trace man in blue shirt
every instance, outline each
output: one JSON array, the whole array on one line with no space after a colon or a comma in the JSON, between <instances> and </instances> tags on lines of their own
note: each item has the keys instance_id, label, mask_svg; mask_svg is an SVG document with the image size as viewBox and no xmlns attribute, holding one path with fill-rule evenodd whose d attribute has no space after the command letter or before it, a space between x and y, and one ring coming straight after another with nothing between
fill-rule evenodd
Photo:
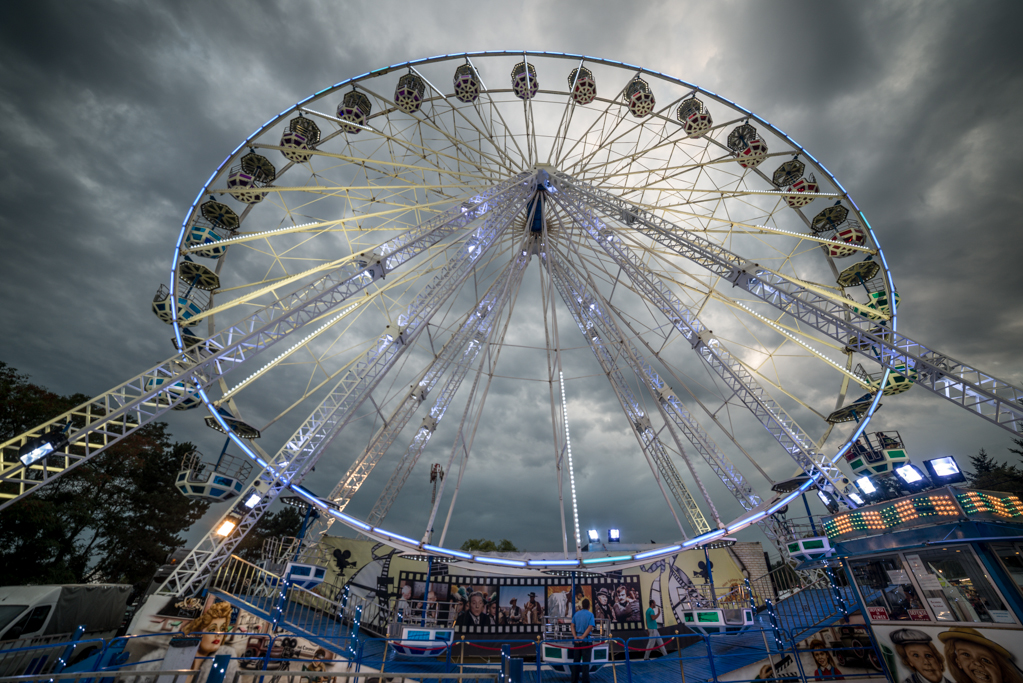
<instances>
[{"instance_id":1,"label":"man in blue shirt","mask_svg":"<svg viewBox=\"0 0 1023 683\"><path fill-rule=\"evenodd\" d=\"M582 609L576 611L572 618L570 626L573 639L573 662L571 676L572 683L578 683L581 668L583 683L589 683L590 665L592 646L590 636L595 626L595 619L593 614L590 610L590 602L585 598L582 602Z\"/></svg>"}]
</instances>

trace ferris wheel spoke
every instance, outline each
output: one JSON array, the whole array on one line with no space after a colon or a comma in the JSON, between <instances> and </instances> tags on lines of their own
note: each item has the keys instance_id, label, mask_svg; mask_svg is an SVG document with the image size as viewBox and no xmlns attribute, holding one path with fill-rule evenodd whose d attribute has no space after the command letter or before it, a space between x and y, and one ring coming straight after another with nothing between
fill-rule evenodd
<instances>
[{"instance_id":1,"label":"ferris wheel spoke","mask_svg":"<svg viewBox=\"0 0 1023 683\"><path fill-rule=\"evenodd\" d=\"M709 524L679 475L663 444L652 430L649 417L643 411L617 366L617 358L622 358L635 373L639 367L632 348L626 343L622 343L623 336L613 321L603 315L604 303L594 287L586 285L584 276L575 276L567 266L568 261L563 261L552 254L551 263L564 300L571 309L582 334L589 338L591 347L608 376L612 380L639 439L649 449L651 464L656 466L697 535L710 530ZM665 419L665 424L712 514L716 527L721 528L721 522L717 509L688 458L669 420ZM651 389L651 395L663 418L668 418L660 404L660 397Z\"/></svg>"},{"instance_id":2,"label":"ferris wheel spoke","mask_svg":"<svg viewBox=\"0 0 1023 683\"><path fill-rule=\"evenodd\" d=\"M597 244L627 273L632 281L690 342L701 357L726 384L804 471L816 480L818 485L840 499L845 500L851 509L857 506L844 495L844 476L831 460L816 450L814 442L756 381L754 377L732 356L677 296L655 278L639 258L579 200L584 197L593 201L595 189L588 194L570 194L563 185L555 198Z\"/></svg>"},{"instance_id":3,"label":"ferris wheel spoke","mask_svg":"<svg viewBox=\"0 0 1023 683\"><path fill-rule=\"evenodd\" d=\"M762 504L763 500L746 480L741 473L720 450L696 419L687 410L671 387L666 384L638 350L619 329L610 315L612 308L600 295L595 286L586 291L583 286L577 286L575 291L578 298L584 299L579 305L596 327L603 326L604 338L618 340L623 350L623 356L636 374L644 383L659 408L683 458L690 470L710 508L714 513L715 522L720 525L720 519L702 481L692 466L672 428L677 428L697 450L711 469L746 511L752 511ZM765 518L758 522L769 539L781 547L788 538L788 534L771 518ZM647 344L648 350L663 363L657 353ZM641 334L638 339L646 340Z\"/></svg>"},{"instance_id":4,"label":"ferris wheel spoke","mask_svg":"<svg viewBox=\"0 0 1023 683\"><path fill-rule=\"evenodd\" d=\"M502 146L496 144L491 131L482 129L466 115L464 111L452 103L450 97L438 88L419 70L411 66L410 70L414 73L436 94L437 98L429 98L430 103L439 100L445 104L453 116L457 116L477 133L481 141L485 136L490 142L494 149L505 161L496 163L502 167L510 173L514 173L515 163ZM431 125L457 145L465 144L463 140L453 133L442 129L431 121ZM437 122L444 119L440 116L435 116ZM481 150L479 155L484 156ZM480 124L483 125L482 116Z\"/></svg>"},{"instance_id":5,"label":"ferris wheel spoke","mask_svg":"<svg viewBox=\"0 0 1023 683\"><path fill-rule=\"evenodd\" d=\"M626 83L612 98L605 98L596 97L593 101L602 102L607 106L598 112L588 127L578 135L575 143L566 154L571 155L579 145L583 145L585 150L586 141L599 124L603 132L610 121L611 129L606 136L610 136L625 119L621 99L628 87ZM581 165L598 151L604 148L603 143L607 138L597 140L594 144L593 152L587 155L584 150L580 152L580 157L564 168L567 171L573 169L584 169ZM558 159L557 167L560 168L569 161L567 155ZM614 110L618 114L611 114Z\"/></svg>"},{"instance_id":6,"label":"ferris wheel spoke","mask_svg":"<svg viewBox=\"0 0 1023 683\"><path fill-rule=\"evenodd\" d=\"M818 287L771 271L602 191L591 188L580 192L592 202L617 216L624 208L637 218L633 228L715 273L827 336L878 362L887 370L904 376L915 371L914 383L931 391L1013 433L1023 433L1023 389L962 363L878 324L877 318L860 315L845 316L850 307L857 312L866 307L851 300L837 301Z\"/></svg>"},{"instance_id":7,"label":"ferris wheel spoke","mask_svg":"<svg viewBox=\"0 0 1023 683\"><path fill-rule=\"evenodd\" d=\"M734 163L734 156L728 153L721 157L717 157L710 161L704 162L696 162L675 166L667 166L657 169L666 173L672 171L684 172L690 169L697 170L719 164ZM603 175L590 175L591 182L605 181L613 177L649 174L651 170L640 170L636 171L609 172ZM662 142L644 149L644 154L649 154L662 148L677 144L679 142L692 139L687 136L680 139L670 136ZM743 120L742 117L713 126L703 135L710 136L716 130L730 126ZM604 162L592 164L586 168L590 173L619 162L616 160L611 160Z\"/></svg>"},{"instance_id":8,"label":"ferris wheel spoke","mask_svg":"<svg viewBox=\"0 0 1023 683\"><path fill-rule=\"evenodd\" d=\"M402 169L423 174L425 180L425 173L434 173L444 176L451 176L455 178L468 178L480 181L482 183L492 183L496 179L474 172L468 172L437 166L413 164L389 160L355 156L346 154L328 152L317 149L310 149L303 152L315 157L329 158L349 162L358 168L373 167L384 167L394 169ZM253 143L253 149L266 149L280 151L289 151L285 147L263 143ZM379 172L388 177L396 177L381 169L373 168L374 172ZM274 186L269 186L260 190L272 190ZM311 186L315 189L324 189L316 186Z\"/></svg>"},{"instance_id":9,"label":"ferris wheel spoke","mask_svg":"<svg viewBox=\"0 0 1023 683\"><path fill-rule=\"evenodd\" d=\"M505 275L493 285L482 302L474 308L466 325L471 336L464 350L454 361L451 375L444 384L427 416L399 461L366 519L367 523L374 526L379 525L385 518L430 440L437 426L447 412L454 397L481 351L490 347L492 334L498 329L503 310L510 300L517 295L525 269L531 256L522 254L520 249L512 253L517 254L511 264L506 268ZM444 483L442 479L422 542L428 542L437 508L443 496ZM467 453L472 444L465 444L463 433L464 416L451 456L453 460L460 444ZM480 357L480 367L470 396L474 396L485 357ZM481 307L488 311L480 317Z\"/></svg>"},{"instance_id":10,"label":"ferris wheel spoke","mask_svg":"<svg viewBox=\"0 0 1023 683\"><path fill-rule=\"evenodd\" d=\"M419 126L428 128L444 136L447 141L457 149L465 149L478 156L480 160L479 171L484 173L483 162L487 162L489 168L493 168L496 172L501 173L496 169L503 169L503 172L509 175L519 172L510 165L505 163L496 157L483 151L481 147L474 147L464 138L455 136L442 128L425 116L417 116L410 114L412 118ZM378 94L368 88L362 88L387 105L397 107L394 101ZM428 152L432 156L437 155L437 150L421 145L414 145L422 154ZM457 159L448 155L442 155L447 159ZM406 147L415 143L409 142ZM439 93L443 98L443 93Z\"/></svg>"},{"instance_id":11,"label":"ferris wheel spoke","mask_svg":"<svg viewBox=\"0 0 1023 683\"><path fill-rule=\"evenodd\" d=\"M248 318L191 347L187 357L177 355L113 389L29 431L0 444L3 460L0 484L1 509L98 454L171 409L195 401L200 392L236 367L342 304L349 297L380 278L386 270L401 265L432 244L495 208L526 195L520 186L527 180L518 177L500 184L456 208L385 243L385 250L367 263L348 264L252 314ZM17 458L21 447L30 440L44 436L64 424L70 426L49 457L26 464Z\"/></svg>"},{"instance_id":12,"label":"ferris wheel spoke","mask_svg":"<svg viewBox=\"0 0 1023 683\"><path fill-rule=\"evenodd\" d=\"M601 149L610 147L627 136L635 134L637 146L639 142L639 131L648 130L653 133L652 128L647 125L648 121L659 121L663 124L670 121L662 113L669 110L685 97L674 100L657 112L650 114L620 133L613 139L609 137L599 143L598 147L589 156L580 160L577 165L586 164ZM627 166L631 165L639 155L638 151L617 162ZM589 166L580 166L582 174L587 174L591 170ZM643 154L650 152L649 148L644 148ZM669 134L664 138L673 139L673 135ZM626 120L623 112L620 121ZM683 134L682 139L689 136ZM654 147L660 146L655 143Z\"/></svg>"},{"instance_id":13,"label":"ferris wheel spoke","mask_svg":"<svg viewBox=\"0 0 1023 683\"><path fill-rule=\"evenodd\" d=\"M518 212L512 207L491 216L458 251L457 255L409 305L407 311L391 324L366 354L340 381L285 444L270 462L254 458L264 469L260 479L269 485L260 501L246 512L237 523L236 531L218 541L213 541L214 531L199 546L206 549L212 541L217 546L213 552L201 551L201 561L183 562L168 578L158 591L177 595L188 594L199 589L230 555L245 534L258 520L286 487L298 483L316 463L321 455L395 363L412 344L433 316L459 288L472 271L473 267L490 249ZM223 521L235 515L229 511Z\"/></svg>"},{"instance_id":14,"label":"ferris wheel spoke","mask_svg":"<svg viewBox=\"0 0 1023 683\"><path fill-rule=\"evenodd\" d=\"M514 289L529 258L519 257L513 265L507 266L479 303L473 307L457 332L448 341L423 373L405 400L400 404L372 438L369 444L331 493L329 497L339 511L344 509L416 411L448 370L454 367L452 376L444 386L401 462L410 462L409 469L413 466L445 412L452 397L490 333L508 298L509 285ZM369 523L375 525L384 518L371 513ZM394 475L381 495L381 500L393 487ZM333 521L333 517L326 519L325 528L329 529ZM397 495L400 483L392 495Z\"/></svg>"}]
</instances>

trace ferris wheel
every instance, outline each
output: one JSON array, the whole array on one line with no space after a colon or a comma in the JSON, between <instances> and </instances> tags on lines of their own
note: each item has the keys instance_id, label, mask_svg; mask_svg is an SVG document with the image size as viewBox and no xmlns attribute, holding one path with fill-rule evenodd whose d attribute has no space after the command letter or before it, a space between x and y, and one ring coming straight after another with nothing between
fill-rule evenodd
<instances>
[{"instance_id":1,"label":"ferris wheel","mask_svg":"<svg viewBox=\"0 0 1023 683\"><path fill-rule=\"evenodd\" d=\"M488 52L436 57L375 70L321 90L267 121L219 164L188 210L152 310L175 330L176 356L76 410L87 426L56 435L61 418L3 446L20 450L38 442L52 445L47 467L24 459L3 473L13 501L168 409L207 410L206 423L226 440L216 464L195 464L179 485L186 494L233 501L230 508L161 589L178 595L198 589L285 488L321 508L323 519L400 548L486 566L581 567L578 498L593 494L575 481L586 425L597 414L630 440L632 465L649 469L649 489L676 523L680 542L646 553L593 560L592 569L613 569L705 543L755 524L779 546L789 539L771 515L800 493L816 487L831 506L856 507L840 463L882 402L919 384L1018 434L1021 390L918 344L896 331L898 296L876 234L847 192L821 162L786 134L736 103L677 78L609 60L557 53ZM525 451L544 459L551 523L562 528L562 548L547 558L518 561L449 549L446 536L463 475L482 459L523 457ZM443 463L432 507L419 528L389 530L385 517L426 452L427 462ZM371 477L379 494L367 519L345 510ZM792 490L771 491L778 462L809 475ZM310 471L321 460L348 468L338 482L311 481ZM735 498L742 514L722 515L722 494Z\"/></svg>"}]
</instances>

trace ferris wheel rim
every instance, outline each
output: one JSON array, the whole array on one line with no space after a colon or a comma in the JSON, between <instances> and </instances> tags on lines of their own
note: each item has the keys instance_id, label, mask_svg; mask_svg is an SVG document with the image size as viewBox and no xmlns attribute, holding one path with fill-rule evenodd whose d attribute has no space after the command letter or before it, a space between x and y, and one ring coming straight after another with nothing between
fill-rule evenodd
<instances>
[{"instance_id":1,"label":"ferris wheel rim","mask_svg":"<svg viewBox=\"0 0 1023 683\"><path fill-rule=\"evenodd\" d=\"M888 291L895 291L887 261L873 228L849 193L824 165L788 135L755 113L722 96L676 77L627 63L577 54L543 51L516 51L480 51L441 55L403 62L355 76L318 91L277 114L253 132L220 163L200 190L185 216L176 244L169 281L170 297L177 297L177 273L184 241L199 204L208 193L213 182L238 154L266 131L288 116L301 111L304 104L366 79L418 65L477 57L509 56L544 57L576 60L631 70L680 85L746 113L749 120L754 120L788 142L792 147L812 160L814 164L841 192L843 197L852 205L877 248ZM687 540L684 544L633 555L589 560L569 561L559 557L546 560L529 560L523 567L541 566L598 565L603 569L611 569L678 550L696 547L749 526L779 509L814 485L817 479L812 478L799 488L779 499L764 504L765 510L745 513L726 526ZM367 524L350 515L336 511L297 485L292 488L323 511L353 529L405 549L444 555L483 565L512 566L507 559L486 555L463 557L466 553L414 541L402 536ZM204 388L197 392L213 419L223 428L231 440L251 459L266 470L270 464L243 439L237 436L217 409ZM857 429L833 458L832 463L838 462L866 427L879 404L882 394L878 390ZM175 317L172 323L175 341L179 349L185 349L181 323ZM891 330L897 330L897 302L891 296ZM881 382L883 387L891 371L885 368Z\"/></svg>"}]
</instances>

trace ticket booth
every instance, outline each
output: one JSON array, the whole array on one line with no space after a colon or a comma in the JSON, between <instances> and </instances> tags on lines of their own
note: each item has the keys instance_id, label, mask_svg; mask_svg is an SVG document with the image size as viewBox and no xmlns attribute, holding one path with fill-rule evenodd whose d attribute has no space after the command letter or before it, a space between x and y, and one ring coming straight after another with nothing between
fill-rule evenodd
<instances>
[{"instance_id":1,"label":"ticket booth","mask_svg":"<svg viewBox=\"0 0 1023 683\"><path fill-rule=\"evenodd\" d=\"M823 518L823 524L836 556L854 584L865 619L871 627L892 680L1019 681L1023 658L1023 501L1015 495L948 486Z\"/></svg>"}]
</instances>

